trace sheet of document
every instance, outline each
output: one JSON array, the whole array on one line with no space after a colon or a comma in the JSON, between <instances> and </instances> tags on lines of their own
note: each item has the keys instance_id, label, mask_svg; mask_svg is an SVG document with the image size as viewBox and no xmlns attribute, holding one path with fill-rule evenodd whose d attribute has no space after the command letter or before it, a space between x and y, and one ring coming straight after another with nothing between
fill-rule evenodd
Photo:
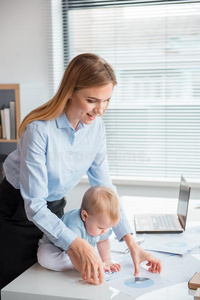
<instances>
[{"instance_id":1,"label":"sheet of document","mask_svg":"<svg viewBox=\"0 0 200 300\"><path fill-rule=\"evenodd\" d=\"M173 254L158 252L150 251L155 257L159 258L162 262L162 270L161 274L153 274L147 270L146 262L142 262L139 275L136 278L134 275L134 268L130 254L114 255L116 260L121 264L121 271L116 273L111 274L107 274L105 277L106 283L112 287L117 289L127 294L135 299L141 295L162 288L166 287L170 285L182 282L187 282L193 276L196 271L200 269L200 261L191 255L193 252L198 254L200 253L200 249L196 247L196 249L183 256Z\"/></svg>"},{"instance_id":2,"label":"sheet of document","mask_svg":"<svg viewBox=\"0 0 200 300\"><path fill-rule=\"evenodd\" d=\"M193 275L199 270L200 270L200 260L194 258L191 254L187 254L183 256L175 255L166 258L162 260L162 268L163 266L162 272L162 276L166 279L172 284L174 284L182 282L188 282Z\"/></svg>"},{"instance_id":3,"label":"sheet of document","mask_svg":"<svg viewBox=\"0 0 200 300\"><path fill-rule=\"evenodd\" d=\"M200 246L200 241L199 236L200 230L200 226L194 226L196 227L191 227L186 230L185 232L178 234L147 234L143 235L145 241L140 246L147 250L166 252L167 253L172 253L182 255L186 254L189 251L195 248L196 247Z\"/></svg>"},{"instance_id":4,"label":"sheet of document","mask_svg":"<svg viewBox=\"0 0 200 300\"><path fill-rule=\"evenodd\" d=\"M109 275L106 279L106 283L113 287L130 296L134 299L139 296L145 293L147 293L156 289L165 287L169 285L170 284L162 275L158 274L153 274L143 268L141 268L139 276L134 277L134 269L133 264L131 260L131 258L129 258L129 259L123 262L121 262L121 271L117 273Z\"/></svg>"},{"instance_id":5,"label":"sheet of document","mask_svg":"<svg viewBox=\"0 0 200 300\"><path fill-rule=\"evenodd\" d=\"M128 253L129 251L129 250L125 242L124 241L120 242L115 238L110 238L110 247L112 252L123 253ZM135 237L134 238L135 242L140 245L140 244L145 241L144 240L143 238Z\"/></svg>"}]
</instances>

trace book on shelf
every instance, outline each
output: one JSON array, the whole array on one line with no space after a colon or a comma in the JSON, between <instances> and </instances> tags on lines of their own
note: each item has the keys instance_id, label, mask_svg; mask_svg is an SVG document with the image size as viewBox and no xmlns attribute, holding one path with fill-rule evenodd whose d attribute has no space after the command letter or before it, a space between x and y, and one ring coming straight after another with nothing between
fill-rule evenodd
<instances>
[{"instance_id":1,"label":"book on shelf","mask_svg":"<svg viewBox=\"0 0 200 300\"><path fill-rule=\"evenodd\" d=\"M6 139L5 123L4 109L3 107L1 110L1 119L2 133L2 138L5 139Z\"/></svg>"},{"instance_id":2,"label":"book on shelf","mask_svg":"<svg viewBox=\"0 0 200 300\"><path fill-rule=\"evenodd\" d=\"M12 139L16 139L16 126L15 107L15 101L10 101L9 106L9 107L2 106L0 109L1 122L0 123L1 127L0 131L1 130L0 138L9 140Z\"/></svg>"},{"instance_id":3,"label":"book on shelf","mask_svg":"<svg viewBox=\"0 0 200 300\"><path fill-rule=\"evenodd\" d=\"M15 109L15 101L10 101L10 131L11 139L16 139L16 124Z\"/></svg>"},{"instance_id":4,"label":"book on shelf","mask_svg":"<svg viewBox=\"0 0 200 300\"><path fill-rule=\"evenodd\" d=\"M6 139L9 140L10 140L11 137L9 136L11 136L10 131L10 108L4 108L4 112L5 124L5 129Z\"/></svg>"}]
</instances>

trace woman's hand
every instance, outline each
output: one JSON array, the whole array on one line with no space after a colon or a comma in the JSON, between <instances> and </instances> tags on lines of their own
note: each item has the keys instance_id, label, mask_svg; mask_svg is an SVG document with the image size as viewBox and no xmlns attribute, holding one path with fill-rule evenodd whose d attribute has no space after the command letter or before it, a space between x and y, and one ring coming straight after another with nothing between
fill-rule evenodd
<instances>
[{"instance_id":1,"label":"woman's hand","mask_svg":"<svg viewBox=\"0 0 200 300\"><path fill-rule=\"evenodd\" d=\"M70 245L70 249L67 252L74 266L81 274L82 278L88 282L88 283L95 284L95 285L103 283L104 279L104 275L103 264L96 250L87 242L78 236ZM78 263L77 265L77 261L78 259Z\"/></svg>"},{"instance_id":2,"label":"woman's hand","mask_svg":"<svg viewBox=\"0 0 200 300\"><path fill-rule=\"evenodd\" d=\"M139 273L140 267L140 263L144 261L148 261L146 265L150 267L147 269L153 273L160 273L162 268L161 261L137 245L137 244L133 239L131 235L132 234L129 234L125 236L124 239L126 243L129 248L132 259L135 267L135 271L134 275L137 276Z\"/></svg>"},{"instance_id":3,"label":"woman's hand","mask_svg":"<svg viewBox=\"0 0 200 300\"><path fill-rule=\"evenodd\" d=\"M134 249L130 249L130 251L134 265L135 265L135 274L133 275L137 276L139 273L140 267L140 263L144 261L148 261L146 265L150 267L147 269L153 273L160 273L161 271L162 266L161 265L161 261L153 256L137 245Z\"/></svg>"}]
</instances>

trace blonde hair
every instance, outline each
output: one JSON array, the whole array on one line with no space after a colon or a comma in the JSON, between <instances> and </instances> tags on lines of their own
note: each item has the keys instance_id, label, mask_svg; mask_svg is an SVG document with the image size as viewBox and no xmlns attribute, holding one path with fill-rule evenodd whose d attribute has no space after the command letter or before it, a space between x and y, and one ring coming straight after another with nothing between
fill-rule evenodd
<instances>
[{"instance_id":1,"label":"blonde hair","mask_svg":"<svg viewBox=\"0 0 200 300\"><path fill-rule=\"evenodd\" d=\"M83 197L82 203L81 206L81 211L84 210L90 215L94 216L100 214L104 214L108 216L113 223L117 223L119 219L120 215L120 208L119 201L117 195L111 188L104 186L96 186L87 190Z\"/></svg>"},{"instance_id":2,"label":"blonde hair","mask_svg":"<svg viewBox=\"0 0 200 300\"><path fill-rule=\"evenodd\" d=\"M46 103L30 112L24 119L21 124L19 128L19 138L26 127L30 122L37 120L51 120L55 119L61 115L65 110L67 106L67 102L72 95L75 90L77 90L105 85L112 82L114 87L117 83L113 68L103 59L99 56L95 54L89 53L83 53L73 58L67 67L65 71L58 90L54 97Z\"/></svg>"}]
</instances>

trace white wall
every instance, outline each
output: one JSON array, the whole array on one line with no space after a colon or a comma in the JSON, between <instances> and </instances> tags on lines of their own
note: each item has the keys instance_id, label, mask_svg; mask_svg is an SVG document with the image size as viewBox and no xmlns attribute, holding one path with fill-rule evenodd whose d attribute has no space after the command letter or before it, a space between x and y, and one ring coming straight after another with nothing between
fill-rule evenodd
<instances>
[{"instance_id":1,"label":"white wall","mask_svg":"<svg viewBox=\"0 0 200 300\"><path fill-rule=\"evenodd\" d=\"M166 181L164 180L157 181L151 180L142 181L137 179L133 180L128 180L120 182L114 178L112 183L116 186L119 196L129 196L150 197L171 198L178 199L179 193L179 187L180 183L178 179L176 180L174 179ZM80 183L66 196L67 200L66 210L77 208L79 208L82 198L82 197L85 192L89 187L88 180L83 178ZM200 189L198 180L196 182L189 180L188 182L191 187L191 199L199 200L197 205L200 205Z\"/></svg>"},{"instance_id":2,"label":"white wall","mask_svg":"<svg viewBox=\"0 0 200 300\"><path fill-rule=\"evenodd\" d=\"M47 35L48 28L47 27L46 1L42 0L0 0L0 83L39 83L43 85L43 92L41 96L41 103L42 103L48 100L48 74Z\"/></svg>"}]
</instances>

